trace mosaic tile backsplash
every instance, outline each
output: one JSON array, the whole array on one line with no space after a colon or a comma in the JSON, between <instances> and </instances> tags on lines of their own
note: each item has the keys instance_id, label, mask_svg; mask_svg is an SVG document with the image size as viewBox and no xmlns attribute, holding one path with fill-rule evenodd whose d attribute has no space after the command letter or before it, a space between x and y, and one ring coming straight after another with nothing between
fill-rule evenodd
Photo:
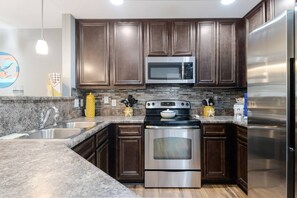
<instances>
[{"instance_id":1,"label":"mosaic tile backsplash","mask_svg":"<svg viewBox=\"0 0 297 198\"><path fill-rule=\"evenodd\" d=\"M191 87L187 85L148 85L146 89L134 90L77 90L78 97L85 98L86 94L91 91L95 95L96 101L96 116L117 115L123 115L123 111L125 107L125 105L119 102L129 96L127 95L133 95L134 98L138 100L138 103L133 107L134 111L134 115L145 115L145 102L148 100L168 99L172 99L187 100L191 102L192 106L191 113L194 114L202 115L203 107L201 101L206 98L213 97L215 104L215 115L226 116L232 116L234 111L233 110L233 106L235 102L235 98L239 97L243 97L244 92L246 92L246 89L214 88L205 88ZM104 105L104 97L109 97L109 103ZM111 100L116 100L116 106L111 106Z\"/></svg>"},{"instance_id":2,"label":"mosaic tile backsplash","mask_svg":"<svg viewBox=\"0 0 297 198\"><path fill-rule=\"evenodd\" d=\"M74 98L70 97L51 98L47 97L0 97L0 116L1 120L0 125L0 136L7 135L13 133L22 133L22 132L34 129L38 129L41 111L46 107L50 107L54 106L58 108L60 113L59 121L75 118L83 115L81 109L73 109ZM46 125L50 125L53 124L53 113L51 113Z\"/></svg>"}]
</instances>

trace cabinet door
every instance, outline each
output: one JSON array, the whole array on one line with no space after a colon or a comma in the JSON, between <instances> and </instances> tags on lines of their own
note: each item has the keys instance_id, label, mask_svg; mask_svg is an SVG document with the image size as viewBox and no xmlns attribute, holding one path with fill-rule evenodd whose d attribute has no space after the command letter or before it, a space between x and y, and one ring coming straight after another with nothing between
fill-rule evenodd
<instances>
[{"instance_id":1,"label":"cabinet door","mask_svg":"<svg viewBox=\"0 0 297 198\"><path fill-rule=\"evenodd\" d=\"M173 22L172 25L172 55L180 56L184 55L185 56L190 56L194 54L195 48L195 41L194 32L195 28L193 23L191 22L183 22L179 21L177 22Z\"/></svg>"},{"instance_id":2,"label":"cabinet door","mask_svg":"<svg viewBox=\"0 0 297 198\"><path fill-rule=\"evenodd\" d=\"M109 154L108 141L107 141L103 143L100 147L96 149L96 163L97 167L101 169L103 171L108 174L109 172Z\"/></svg>"},{"instance_id":3,"label":"cabinet door","mask_svg":"<svg viewBox=\"0 0 297 198\"><path fill-rule=\"evenodd\" d=\"M143 85L143 49L142 26L141 22L114 22L113 49L113 75L114 85Z\"/></svg>"},{"instance_id":4,"label":"cabinet door","mask_svg":"<svg viewBox=\"0 0 297 198\"><path fill-rule=\"evenodd\" d=\"M118 139L118 165L117 170L118 168L117 180L129 182L143 182L144 176L143 157L142 138L140 137L134 136L136 137L130 136L119 136Z\"/></svg>"},{"instance_id":5,"label":"cabinet door","mask_svg":"<svg viewBox=\"0 0 297 198\"><path fill-rule=\"evenodd\" d=\"M93 154L86 159L86 160L90 162L91 163L96 166L96 157L95 153L91 153Z\"/></svg>"},{"instance_id":6,"label":"cabinet door","mask_svg":"<svg viewBox=\"0 0 297 198\"><path fill-rule=\"evenodd\" d=\"M218 137L204 137L203 140L203 179L208 179L221 180L228 179L228 169L227 165L228 165L226 157L226 138L224 137L216 138Z\"/></svg>"},{"instance_id":7,"label":"cabinet door","mask_svg":"<svg viewBox=\"0 0 297 198\"><path fill-rule=\"evenodd\" d=\"M91 137L81 143L73 148L74 151L84 158L87 159L92 155L94 154L95 148L95 140L94 136L91 136Z\"/></svg>"},{"instance_id":8,"label":"cabinet door","mask_svg":"<svg viewBox=\"0 0 297 198\"><path fill-rule=\"evenodd\" d=\"M237 184L241 187L242 187L245 192L247 192L247 146L246 142L241 141L243 140L237 139Z\"/></svg>"},{"instance_id":9,"label":"cabinet door","mask_svg":"<svg viewBox=\"0 0 297 198\"><path fill-rule=\"evenodd\" d=\"M155 21L153 22L148 22L146 26L146 42L147 54L150 56L164 56L168 55L169 50L168 47L168 35L169 37L168 29L169 25L167 21Z\"/></svg>"},{"instance_id":10,"label":"cabinet door","mask_svg":"<svg viewBox=\"0 0 297 198\"><path fill-rule=\"evenodd\" d=\"M77 69L77 79L78 87L83 88L86 86L96 86L109 85L110 81L109 80L109 23L105 22L87 22L79 21L78 43L77 54L78 54Z\"/></svg>"},{"instance_id":11,"label":"cabinet door","mask_svg":"<svg viewBox=\"0 0 297 198\"><path fill-rule=\"evenodd\" d=\"M260 4L255 8L245 17L246 19L246 25L247 33L249 33L251 32L263 24L264 24L265 20L265 4L264 2Z\"/></svg>"},{"instance_id":12,"label":"cabinet door","mask_svg":"<svg viewBox=\"0 0 297 198\"><path fill-rule=\"evenodd\" d=\"M197 60L197 84L200 85L215 85L216 83L216 32L216 28L215 21L204 21L202 22L198 22L197 25L197 56L196 54Z\"/></svg>"},{"instance_id":13,"label":"cabinet door","mask_svg":"<svg viewBox=\"0 0 297 198\"><path fill-rule=\"evenodd\" d=\"M218 24L217 28L218 34L218 47L217 51L218 61L217 66L218 72L218 85L221 86L236 86L236 74L237 70L236 65L236 28L236 22L232 21L219 21Z\"/></svg>"}]
</instances>

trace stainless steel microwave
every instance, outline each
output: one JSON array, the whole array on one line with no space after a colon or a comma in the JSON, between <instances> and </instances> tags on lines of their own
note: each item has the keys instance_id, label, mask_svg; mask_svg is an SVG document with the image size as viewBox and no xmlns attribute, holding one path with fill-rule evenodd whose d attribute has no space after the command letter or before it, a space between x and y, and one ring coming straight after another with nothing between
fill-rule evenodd
<instances>
[{"instance_id":1,"label":"stainless steel microwave","mask_svg":"<svg viewBox=\"0 0 297 198\"><path fill-rule=\"evenodd\" d=\"M145 60L145 64L146 76L145 80L146 84L166 84L170 83L185 84L191 84L195 83L195 57L146 57Z\"/></svg>"}]
</instances>

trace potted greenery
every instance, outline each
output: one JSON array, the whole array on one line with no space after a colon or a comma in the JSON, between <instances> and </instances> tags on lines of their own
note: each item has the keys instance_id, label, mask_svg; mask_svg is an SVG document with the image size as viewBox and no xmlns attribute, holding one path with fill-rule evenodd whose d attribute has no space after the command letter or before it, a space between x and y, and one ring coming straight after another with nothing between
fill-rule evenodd
<instances>
[{"instance_id":1,"label":"potted greenery","mask_svg":"<svg viewBox=\"0 0 297 198\"><path fill-rule=\"evenodd\" d=\"M125 104L124 115L127 117L132 117L133 115L133 105L137 103L139 101L134 98L133 97L132 95L128 95L128 98L127 98L123 100L121 100L121 103Z\"/></svg>"}]
</instances>

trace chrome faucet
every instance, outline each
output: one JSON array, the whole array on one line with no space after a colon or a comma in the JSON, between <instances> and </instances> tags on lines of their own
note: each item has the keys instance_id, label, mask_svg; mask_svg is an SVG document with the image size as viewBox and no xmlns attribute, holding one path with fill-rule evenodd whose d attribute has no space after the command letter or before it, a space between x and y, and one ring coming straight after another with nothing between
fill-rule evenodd
<instances>
[{"instance_id":1,"label":"chrome faucet","mask_svg":"<svg viewBox=\"0 0 297 198\"><path fill-rule=\"evenodd\" d=\"M57 124L59 116L59 111L57 107L53 106L51 107L47 107L42 110L40 118L39 129L43 129L44 128L47 121L52 110L54 110L54 125L52 126L57 126Z\"/></svg>"}]
</instances>

